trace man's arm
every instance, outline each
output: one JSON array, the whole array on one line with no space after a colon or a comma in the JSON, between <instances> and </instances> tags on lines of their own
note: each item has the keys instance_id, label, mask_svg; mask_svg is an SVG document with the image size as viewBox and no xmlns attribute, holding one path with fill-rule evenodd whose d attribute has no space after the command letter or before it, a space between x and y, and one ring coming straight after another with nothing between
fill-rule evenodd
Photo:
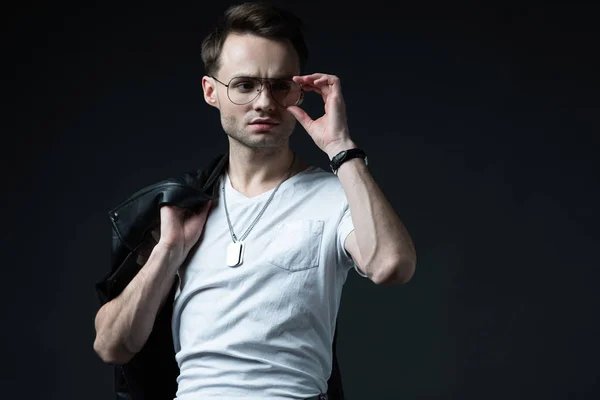
<instances>
[{"instance_id":1,"label":"man's arm","mask_svg":"<svg viewBox=\"0 0 600 400\"><path fill-rule=\"evenodd\" d=\"M416 256L413 244L407 231L369 172L362 160L352 159L342 164L339 169L338 174L348 201L355 230L346 240L345 247L360 268L376 283L405 283L411 278L415 270ZM304 91L313 91L321 95L324 101L324 115L314 120L303 110L296 105L286 108L306 130L317 146L327 154L330 160L341 151L356 147L350 138L345 105L341 90L341 80L335 75L316 73L303 76L294 76L293 80L302 86Z\"/></svg>"},{"instance_id":2,"label":"man's arm","mask_svg":"<svg viewBox=\"0 0 600 400\"><path fill-rule=\"evenodd\" d=\"M345 242L345 248L351 256L361 271L377 284L396 283L405 283L409 281L414 273L416 264L416 253L409 233L375 181L362 159L355 158L344 162L338 170L338 176L346 195L351 212L354 229L348 236ZM330 159L341 151L357 147L351 141L328 149L328 154Z\"/></svg>"},{"instance_id":3,"label":"man's arm","mask_svg":"<svg viewBox=\"0 0 600 400\"><path fill-rule=\"evenodd\" d=\"M160 210L160 234L145 264L119 295L101 307L95 318L96 337L93 348L104 362L112 364L125 364L138 352L143 348L152 330L157 314L163 305L172 286L178 270L187 257L191 249L198 241L202 233L212 202L209 201L196 213L174 206L162 206Z\"/></svg>"},{"instance_id":4,"label":"man's arm","mask_svg":"<svg viewBox=\"0 0 600 400\"><path fill-rule=\"evenodd\" d=\"M93 348L104 362L112 364L125 364L142 348L149 336L155 321L156 316L164 302L174 281L179 263L173 259L170 251L163 246L156 244L147 262L138 273L117 297L103 305L98 312L95 319L96 337Z\"/></svg>"}]
</instances>

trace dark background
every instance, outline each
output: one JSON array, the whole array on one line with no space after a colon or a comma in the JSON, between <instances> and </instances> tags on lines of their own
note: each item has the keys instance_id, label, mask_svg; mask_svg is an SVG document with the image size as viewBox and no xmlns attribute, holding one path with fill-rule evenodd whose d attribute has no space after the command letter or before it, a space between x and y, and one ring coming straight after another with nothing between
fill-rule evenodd
<instances>
[{"instance_id":1,"label":"dark background","mask_svg":"<svg viewBox=\"0 0 600 400\"><path fill-rule=\"evenodd\" d=\"M398 6L391 2L371 1L360 3L295 1L288 6L307 23L306 38L311 52L307 71L337 74L342 80L352 138L369 154L371 171L413 236L418 254L417 272L407 285L382 288L351 273L346 284L339 319L339 356L347 399L464 399L599 398L598 279L598 135L600 126L599 25L593 4L522 2L518 5L435 2ZM202 101L200 42L228 3L160 3L153 5L54 2L27 6L3 14L3 95L5 103L2 133L3 210L2 398L51 399L113 399L112 368L103 364L93 351L94 317L99 305L93 286L109 269L109 210L142 186L198 168L227 147L216 111ZM327 167L326 157L299 126L291 146L311 163ZM305 103L310 115L319 116L322 101L313 95Z\"/></svg>"}]
</instances>

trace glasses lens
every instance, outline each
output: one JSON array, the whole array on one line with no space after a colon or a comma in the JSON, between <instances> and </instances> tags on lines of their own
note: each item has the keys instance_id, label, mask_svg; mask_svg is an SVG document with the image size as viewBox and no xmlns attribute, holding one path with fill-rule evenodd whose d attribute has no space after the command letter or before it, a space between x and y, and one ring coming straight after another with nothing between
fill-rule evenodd
<instances>
[{"instance_id":1,"label":"glasses lens","mask_svg":"<svg viewBox=\"0 0 600 400\"><path fill-rule=\"evenodd\" d=\"M230 82L228 88L228 95L231 101L236 104L245 104L250 102L256 98L260 91L261 86L261 82L255 79L249 78L233 78Z\"/></svg>"},{"instance_id":2,"label":"glasses lens","mask_svg":"<svg viewBox=\"0 0 600 400\"><path fill-rule=\"evenodd\" d=\"M232 102L239 105L246 104L254 100L259 94L262 86L260 80L252 78L238 77L231 80L228 86L228 96ZM270 91L273 98L277 103L284 107L288 107L297 103L301 96L302 91L300 85L290 80L269 80Z\"/></svg>"},{"instance_id":3,"label":"glasses lens","mask_svg":"<svg viewBox=\"0 0 600 400\"><path fill-rule=\"evenodd\" d=\"M273 80L270 85L271 93L275 101L284 107L292 106L296 104L300 98L301 94L301 89L300 85L290 80Z\"/></svg>"}]
</instances>

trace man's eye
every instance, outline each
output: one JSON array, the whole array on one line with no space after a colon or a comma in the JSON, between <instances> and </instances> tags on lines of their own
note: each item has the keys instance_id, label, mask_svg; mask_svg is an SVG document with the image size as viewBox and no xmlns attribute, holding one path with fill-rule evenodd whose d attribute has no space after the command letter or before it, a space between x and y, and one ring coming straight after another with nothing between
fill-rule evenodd
<instances>
[{"instance_id":1,"label":"man's eye","mask_svg":"<svg viewBox=\"0 0 600 400\"><path fill-rule=\"evenodd\" d=\"M284 81L280 81L278 82L273 82L271 86L272 88L272 90L279 91L286 91L290 90L291 84L288 82Z\"/></svg>"},{"instance_id":2,"label":"man's eye","mask_svg":"<svg viewBox=\"0 0 600 400\"><path fill-rule=\"evenodd\" d=\"M253 82L249 81L246 81L242 82L236 83L235 88L239 90L246 91L247 91L251 90L255 88L255 84Z\"/></svg>"}]
</instances>

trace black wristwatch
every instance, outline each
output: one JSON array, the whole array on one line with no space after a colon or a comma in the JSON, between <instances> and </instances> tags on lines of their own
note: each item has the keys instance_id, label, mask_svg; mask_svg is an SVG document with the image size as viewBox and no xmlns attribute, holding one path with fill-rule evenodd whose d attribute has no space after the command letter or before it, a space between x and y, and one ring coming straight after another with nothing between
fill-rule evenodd
<instances>
[{"instance_id":1,"label":"black wristwatch","mask_svg":"<svg viewBox=\"0 0 600 400\"><path fill-rule=\"evenodd\" d=\"M355 148L343 151L342 151L332 158L330 162L330 166L333 171L336 175L339 168L345 161L355 158L363 158L367 166L368 164L368 159L365 153L362 149Z\"/></svg>"}]
</instances>

